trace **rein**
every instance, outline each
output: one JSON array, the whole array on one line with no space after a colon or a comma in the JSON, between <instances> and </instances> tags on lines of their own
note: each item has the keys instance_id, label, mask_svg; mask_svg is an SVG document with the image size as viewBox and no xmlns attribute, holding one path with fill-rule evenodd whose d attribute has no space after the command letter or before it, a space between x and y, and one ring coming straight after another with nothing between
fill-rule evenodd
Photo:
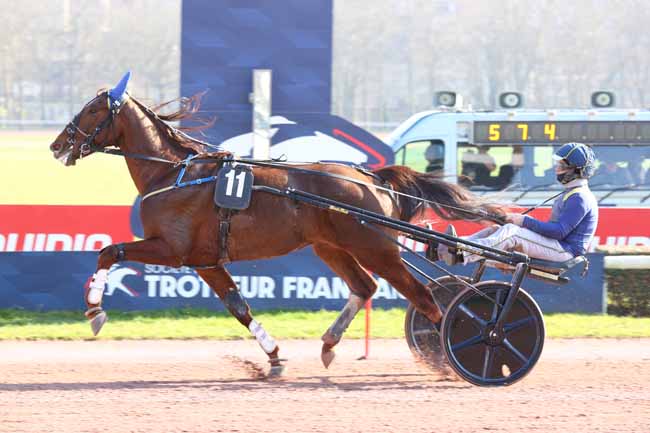
<instances>
[{"instance_id":1,"label":"rein","mask_svg":"<svg viewBox=\"0 0 650 433\"><path fill-rule=\"evenodd\" d=\"M262 161L246 159L235 159L235 161L242 162L246 164L268 167L278 168L291 171L295 171L340 179L357 184L374 188L378 190L386 191L390 194L394 194L413 199L421 203L425 203L436 206L463 212L479 217L479 219L489 219L503 224L503 219L497 215L491 215L484 211L471 210L451 205L441 203L393 190L392 188L377 185L351 178L346 176L322 172L315 170L305 169L289 166L285 164L280 164L273 162ZM354 167L371 176L381 181L384 181L379 176L360 167L354 165Z\"/></svg>"},{"instance_id":2,"label":"rein","mask_svg":"<svg viewBox=\"0 0 650 433\"><path fill-rule=\"evenodd\" d=\"M172 161L165 159L146 155L130 153L126 153L118 149L101 148L94 151L96 152L108 154L113 155L126 157L136 159L147 160L151 161L165 163L177 167L183 164L186 160L176 161Z\"/></svg>"},{"instance_id":3,"label":"rein","mask_svg":"<svg viewBox=\"0 0 650 433\"><path fill-rule=\"evenodd\" d=\"M419 206L426 203L430 205L453 210L476 216L479 219L488 219L500 224L504 223L503 218L497 215L492 215L485 211L467 209L437 202L394 190L388 186L381 186L342 175L295 167L272 160L268 161L262 161L243 158L202 158L194 160L202 154L190 154L186 159L179 161L173 161L153 156L139 154L127 153L115 148L106 148L105 142L99 145L95 143L95 138L105 128L111 125L129 97L126 93L123 99L111 102L108 97L109 115L89 134L79 128L80 112L68 125L66 129L68 136L67 142L73 146L76 142L75 136L77 132L86 138L80 147L80 159L93 153L101 153L168 164L174 167L181 166L181 170L174 184L148 193L143 196L142 200L161 193L184 187L198 185L217 180L217 175L185 182L182 179L188 166L192 164L200 163L233 162L263 167L277 168L284 170L338 179L386 192L394 199L393 193L419 202ZM364 173L385 184L379 176L358 166L353 166ZM188 136L184 132L178 131L195 142L215 148L215 146ZM144 107L146 111L160 120L156 113L148 107Z\"/></svg>"},{"instance_id":4,"label":"rein","mask_svg":"<svg viewBox=\"0 0 650 433\"><path fill-rule=\"evenodd\" d=\"M281 169L283 170L338 179L386 192L392 195L398 195L431 205L458 211L473 215L481 219L488 219L501 224L505 223L499 215L491 215L484 211L471 210L426 199L398 191L386 186L382 186L367 182L343 175L296 167L287 164L279 163L273 160L263 161L244 158L205 158L195 159L201 154L193 154L180 161L172 161L156 157L138 154L126 153L118 149L110 149L102 148L95 151L107 154L164 163L177 167L182 167L176 181L173 185L149 192L142 197L143 201L152 196L179 188L208 183L217 179L217 175L185 182L182 179L188 166L201 163L233 162L256 166ZM351 166L358 170L378 180L383 181L379 176L359 166Z\"/></svg>"},{"instance_id":5,"label":"rein","mask_svg":"<svg viewBox=\"0 0 650 433\"><path fill-rule=\"evenodd\" d=\"M554 195L540 203L527 209L523 212L520 214L525 215L545 204L561 195L567 191L563 190L558 193Z\"/></svg>"}]
</instances>

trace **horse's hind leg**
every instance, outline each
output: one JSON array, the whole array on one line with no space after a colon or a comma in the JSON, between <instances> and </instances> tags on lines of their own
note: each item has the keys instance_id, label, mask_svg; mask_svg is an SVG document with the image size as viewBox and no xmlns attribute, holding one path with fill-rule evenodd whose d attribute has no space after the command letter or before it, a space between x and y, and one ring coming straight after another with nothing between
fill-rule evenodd
<instances>
[{"instance_id":1,"label":"horse's hind leg","mask_svg":"<svg viewBox=\"0 0 650 433\"><path fill-rule=\"evenodd\" d=\"M376 282L369 273L359 266L358 262L349 254L343 250L323 244L314 245L314 251L326 264L346 282L350 289L350 293L348 301L340 314L322 337L323 342L321 360L326 368L330 365L335 356L333 348L339 341L353 319L364 304L374 293L377 287Z\"/></svg>"},{"instance_id":2,"label":"horse's hind leg","mask_svg":"<svg viewBox=\"0 0 650 433\"><path fill-rule=\"evenodd\" d=\"M352 249L351 253L363 267L384 278L412 303L417 310L428 318L432 323L438 323L442 317L442 313L435 303L429 289L412 275L402 261L399 253L399 249L394 245L390 245L384 248L378 248L372 251Z\"/></svg>"},{"instance_id":3,"label":"horse's hind leg","mask_svg":"<svg viewBox=\"0 0 650 433\"><path fill-rule=\"evenodd\" d=\"M269 375L276 376L281 374L284 368L279 357L279 347L275 341L264 329L261 324L254 320L251 314L249 306L242 296L227 270L222 267L198 270L199 274L220 298L230 313L243 325L248 328L251 333L268 356L271 367Z\"/></svg>"}]
</instances>

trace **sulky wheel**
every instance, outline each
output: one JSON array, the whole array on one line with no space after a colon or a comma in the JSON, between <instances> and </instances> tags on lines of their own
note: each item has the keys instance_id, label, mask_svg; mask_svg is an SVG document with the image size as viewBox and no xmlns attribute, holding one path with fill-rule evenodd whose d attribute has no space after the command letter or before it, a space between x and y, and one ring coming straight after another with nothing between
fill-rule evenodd
<instances>
[{"instance_id":1,"label":"sulky wheel","mask_svg":"<svg viewBox=\"0 0 650 433\"><path fill-rule=\"evenodd\" d=\"M409 304L406 313L404 326L407 343L411 351L416 358L435 370L445 370L449 368L446 361L444 353L441 346L440 335L438 329L440 324L434 325L430 320L415 309L412 304ZM446 287L444 288L432 284L433 293L439 306L445 311L448 304L460 292L467 286L448 276L444 276L435 280ZM458 277L467 280L467 277Z\"/></svg>"},{"instance_id":2,"label":"sulky wheel","mask_svg":"<svg viewBox=\"0 0 650 433\"><path fill-rule=\"evenodd\" d=\"M535 301L524 291L520 289L512 307L508 313L501 329L495 329L494 325L500 312L494 303L467 288L452 300L442 321L441 342L449 363L455 372L470 383L481 386L500 386L509 385L521 379L533 368L542 352L545 334L545 328L542 313ZM483 293L503 304L511 287L507 282L487 281L476 285Z\"/></svg>"}]
</instances>

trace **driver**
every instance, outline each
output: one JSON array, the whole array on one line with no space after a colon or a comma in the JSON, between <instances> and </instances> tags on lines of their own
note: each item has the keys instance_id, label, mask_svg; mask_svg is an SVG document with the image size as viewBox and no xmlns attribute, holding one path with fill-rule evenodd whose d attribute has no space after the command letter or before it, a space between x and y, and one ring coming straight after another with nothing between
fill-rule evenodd
<instances>
[{"instance_id":1,"label":"driver","mask_svg":"<svg viewBox=\"0 0 650 433\"><path fill-rule=\"evenodd\" d=\"M594 174L595 153L588 145L573 142L562 145L554 154L556 179L565 186L565 191L554 202L550 219L546 222L516 213L506 213L506 224L502 226L494 226L486 228L464 239L489 247L521 252L531 257L550 261L561 262L586 253L587 248L595 233L598 220L598 203L588 185L588 179ZM438 256L449 265L474 262L484 258L480 256L438 244ZM454 226L449 224L446 233L456 237L456 232Z\"/></svg>"}]
</instances>

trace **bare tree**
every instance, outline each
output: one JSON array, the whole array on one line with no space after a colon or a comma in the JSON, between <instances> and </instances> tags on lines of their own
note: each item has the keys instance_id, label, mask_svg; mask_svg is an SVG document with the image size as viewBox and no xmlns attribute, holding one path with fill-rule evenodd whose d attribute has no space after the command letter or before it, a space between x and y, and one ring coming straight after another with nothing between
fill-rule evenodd
<instances>
[{"instance_id":1,"label":"bare tree","mask_svg":"<svg viewBox=\"0 0 650 433\"><path fill-rule=\"evenodd\" d=\"M467 0L436 0L400 2L393 0L377 0L371 3L360 0L337 0L335 4L334 37L335 48L333 94L333 109L353 121L369 124L376 122L398 123L415 112L431 108L433 93L438 90L454 90L464 95L476 108L495 108L499 92L510 90L524 92L527 108L572 108L588 106L590 92L603 89L616 91L619 106L644 107L650 97L650 63L645 52L650 40L647 24L650 20L650 6L645 0L577 0L570 2L555 0L492 0L486 3ZM363 100L351 98L350 85L356 94L366 95ZM375 86L379 77L384 82L378 92ZM336 50L336 46L344 46L345 50Z\"/></svg>"},{"instance_id":2,"label":"bare tree","mask_svg":"<svg viewBox=\"0 0 650 433\"><path fill-rule=\"evenodd\" d=\"M591 91L605 89L616 91L619 106L638 107L649 103L650 64L645 51L650 42L650 5L644 0L574 0L492 0L483 3L472 0L334 0L334 13L332 111L363 125L394 124L419 111L432 108L435 91L454 90L464 95L475 108L493 108L500 92L512 90L523 92L527 108L586 107ZM0 6L5 12L0 32L0 120L66 121L102 84L110 85L128 69L133 71L133 91L154 103L179 96L181 0L71 0L19 2L0 0Z\"/></svg>"},{"instance_id":3,"label":"bare tree","mask_svg":"<svg viewBox=\"0 0 650 433\"><path fill-rule=\"evenodd\" d=\"M0 7L11 12L3 15L3 25L0 30L0 119L66 122L97 91L99 86L112 84L128 69L134 72L134 91L157 101L176 98L179 93L180 61L180 0L143 0L136 2L124 0L63 0L56 2L42 0L19 3L0 0Z\"/></svg>"}]
</instances>

